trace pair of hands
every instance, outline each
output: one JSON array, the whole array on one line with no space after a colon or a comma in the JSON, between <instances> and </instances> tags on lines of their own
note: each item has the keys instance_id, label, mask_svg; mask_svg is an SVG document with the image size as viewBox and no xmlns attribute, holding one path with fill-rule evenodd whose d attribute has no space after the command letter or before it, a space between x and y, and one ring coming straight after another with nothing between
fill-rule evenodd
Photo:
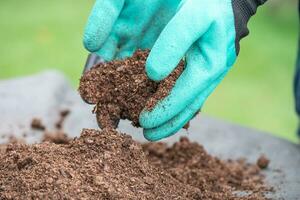
<instances>
[{"instance_id":1,"label":"pair of hands","mask_svg":"<svg viewBox=\"0 0 300 200\"><path fill-rule=\"evenodd\" d=\"M160 81L168 76L175 68L182 58L185 58L186 64L185 68L169 95L164 99L151 111L144 110L140 116L140 123L144 130L144 135L147 140L155 141L167 137L175 133L187 123L199 110L209 95L224 77L235 61L239 50L239 40L248 33L247 24L250 17L256 12L256 8L266 0L97 0L93 8L84 33L84 44L86 49L97 54L107 61L115 59L122 59L130 56L138 49L151 49L146 65L146 72L149 78L155 81Z\"/></svg>"}]
</instances>

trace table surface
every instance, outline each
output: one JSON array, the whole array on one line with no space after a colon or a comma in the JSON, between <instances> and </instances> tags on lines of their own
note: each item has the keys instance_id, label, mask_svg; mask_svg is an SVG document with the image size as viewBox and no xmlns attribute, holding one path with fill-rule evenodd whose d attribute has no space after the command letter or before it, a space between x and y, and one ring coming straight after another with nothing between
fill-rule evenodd
<instances>
[{"instance_id":1,"label":"table surface","mask_svg":"<svg viewBox=\"0 0 300 200\"><path fill-rule=\"evenodd\" d=\"M26 141L29 143L37 142L41 140L42 135L30 129L31 120L36 117L41 119L48 129L54 129L54 124L58 120L60 111L64 109L70 109L72 113L68 116L64 125L64 129L70 137L79 136L82 128L98 128L95 118L91 112L92 106L83 103L76 91L70 87L69 83L63 75L56 71L48 71L36 75L15 79L0 81L0 133L3 135L13 135L18 138L26 134ZM202 144L210 154L218 156L224 159L246 157L249 162L255 162L261 154L265 154L271 161L269 168L264 171L268 183L275 188L276 192L269 195L273 199L282 199L293 200L300 199L300 145L293 144L287 141L274 137L269 134L202 115L198 115L192 122L188 131L182 130L176 135L163 141L171 144L178 140L181 135L189 137L191 141L196 141ZM137 140L143 142L142 130L132 127L128 121L121 121L119 130L131 135ZM0 143L6 142L7 138L0 136Z\"/></svg>"}]
</instances>

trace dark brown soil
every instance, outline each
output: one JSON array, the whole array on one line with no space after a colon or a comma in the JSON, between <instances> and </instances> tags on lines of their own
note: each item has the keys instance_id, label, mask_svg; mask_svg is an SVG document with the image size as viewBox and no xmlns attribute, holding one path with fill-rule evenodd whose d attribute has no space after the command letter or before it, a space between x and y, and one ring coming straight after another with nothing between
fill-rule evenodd
<instances>
[{"instance_id":1,"label":"dark brown soil","mask_svg":"<svg viewBox=\"0 0 300 200\"><path fill-rule=\"evenodd\" d=\"M41 130L45 130L46 128L43 124L41 120L42 119L37 118L33 118L35 119L32 119L31 123L31 127L32 129Z\"/></svg>"},{"instance_id":2,"label":"dark brown soil","mask_svg":"<svg viewBox=\"0 0 300 200\"><path fill-rule=\"evenodd\" d=\"M175 179L168 173L161 169L155 167L150 164L142 150L142 146L133 141L130 136L122 135L113 130L110 131L106 130L101 132L92 130L84 130L81 137L72 141L68 144L60 145L52 143L43 143L30 146L24 145L9 145L6 152L0 156L0 199L43 199L47 198L58 199L198 199L200 193L199 189L184 184Z\"/></svg>"},{"instance_id":3,"label":"dark brown soil","mask_svg":"<svg viewBox=\"0 0 300 200\"><path fill-rule=\"evenodd\" d=\"M256 164L250 165L243 160L235 161L223 161L206 153L202 146L189 142L186 138L182 138L179 142L170 147L162 143L152 143L141 145L136 142L129 136L107 129L100 131L85 129L82 133L81 137L64 144L45 143L32 145L18 144L8 145L5 151L0 154L0 199L120 199L214 199L251 199L255 200L266 199L263 194L268 189L264 184L260 169ZM247 191L250 195L239 197L233 194L238 191Z\"/></svg>"},{"instance_id":4,"label":"dark brown soil","mask_svg":"<svg viewBox=\"0 0 300 200\"><path fill-rule=\"evenodd\" d=\"M134 126L139 126L139 113L145 108L150 110L162 99L167 96L174 85L177 79L183 70L184 63L182 61L169 77L159 83L149 80L145 72L145 62L148 55L148 51L137 51L132 57L128 59L98 64L89 71L84 74L80 81L79 93L86 102L96 105L94 112L96 113L98 122L101 127L109 127L116 128L120 119L128 119L132 121Z\"/></svg>"},{"instance_id":5,"label":"dark brown soil","mask_svg":"<svg viewBox=\"0 0 300 200\"><path fill-rule=\"evenodd\" d=\"M262 169L263 169L267 168L270 162L270 161L265 155L261 155L257 161L257 166Z\"/></svg>"},{"instance_id":6,"label":"dark brown soil","mask_svg":"<svg viewBox=\"0 0 300 200\"><path fill-rule=\"evenodd\" d=\"M57 130L57 131L50 132L46 131L44 133L42 141L45 142L47 142L59 144L67 144L69 143L71 139L62 131L61 130Z\"/></svg>"},{"instance_id":7,"label":"dark brown soil","mask_svg":"<svg viewBox=\"0 0 300 200\"><path fill-rule=\"evenodd\" d=\"M59 120L55 123L55 127L60 130L63 128L63 125L66 118L70 113L70 110L66 109L65 110L61 110L60 112L60 116Z\"/></svg>"},{"instance_id":8,"label":"dark brown soil","mask_svg":"<svg viewBox=\"0 0 300 200\"><path fill-rule=\"evenodd\" d=\"M44 125L43 124L41 119L37 118L32 119L31 124L31 128L34 129L43 131L43 135L42 142L47 142L59 144L67 144L71 140L63 130L64 128L64 123L67 117L70 113L70 110L68 109L64 109L59 112L59 119L55 122L55 126L56 130L49 131L48 129L49 128ZM24 140L27 136L27 134L23 134L23 135ZM14 141L10 139L9 141L11 141L8 143L12 143ZM15 142L13 143L17 143L19 142Z\"/></svg>"},{"instance_id":9,"label":"dark brown soil","mask_svg":"<svg viewBox=\"0 0 300 200\"><path fill-rule=\"evenodd\" d=\"M186 138L181 138L181 140L170 147L163 143L151 143L143 145L144 151L148 153L148 160L154 165L165 170L169 173L176 179L183 183L201 189L201 198L206 199L265 199L263 192L271 190L272 189L265 186L263 176L260 169L254 164L249 164L243 159L235 161L231 160L224 161L212 156L208 154L202 146L196 143L192 143ZM248 196L244 196L243 198L237 198L234 194L238 191L246 191L252 193Z\"/></svg>"}]
</instances>

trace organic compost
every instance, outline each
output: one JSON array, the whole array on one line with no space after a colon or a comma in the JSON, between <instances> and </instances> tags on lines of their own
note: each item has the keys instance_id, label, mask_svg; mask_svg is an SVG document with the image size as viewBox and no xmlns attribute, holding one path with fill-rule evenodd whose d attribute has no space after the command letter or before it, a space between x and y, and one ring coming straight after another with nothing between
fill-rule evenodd
<instances>
[{"instance_id":1,"label":"organic compost","mask_svg":"<svg viewBox=\"0 0 300 200\"><path fill-rule=\"evenodd\" d=\"M151 110L158 102L169 94L177 79L183 70L184 64L182 60L178 66L167 78L160 82L155 82L147 78L145 70L145 63L149 52L138 50L133 56L124 60L119 60L98 64L85 73L80 80L79 92L84 100L89 103L96 105L94 111L96 114L99 126L103 128L109 127L116 128L118 125L120 119L129 119L135 126L139 126L139 115L143 109Z\"/></svg>"},{"instance_id":2,"label":"organic compost","mask_svg":"<svg viewBox=\"0 0 300 200\"><path fill-rule=\"evenodd\" d=\"M264 183L260 168L255 164L248 164L244 160L232 161L223 161L208 154L200 144L190 142L186 137L170 147L163 143L150 143L142 145L134 141L130 136L119 133L113 129L106 129L102 131L84 129L80 137L63 144L57 144L52 142L30 145L16 143L7 145L0 153L0 199L134 199L255 199L266 199L264 193L270 189Z\"/></svg>"}]
</instances>

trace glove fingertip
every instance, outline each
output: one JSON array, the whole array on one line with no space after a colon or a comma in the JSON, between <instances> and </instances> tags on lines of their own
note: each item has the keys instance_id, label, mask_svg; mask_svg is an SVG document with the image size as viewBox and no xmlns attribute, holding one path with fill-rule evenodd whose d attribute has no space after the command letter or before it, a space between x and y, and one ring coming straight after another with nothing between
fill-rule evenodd
<instances>
[{"instance_id":1,"label":"glove fingertip","mask_svg":"<svg viewBox=\"0 0 300 200\"><path fill-rule=\"evenodd\" d=\"M154 81L158 81L156 82L163 80L161 79L165 79L164 78L161 74L157 67L155 67L152 63L148 62L146 64L146 73L149 79L153 80Z\"/></svg>"},{"instance_id":2,"label":"glove fingertip","mask_svg":"<svg viewBox=\"0 0 300 200\"><path fill-rule=\"evenodd\" d=\"M168 136L166 136L162 134L160 134L154 133L150 130L145 129L143 133L143 134L145 138L146 139L151 142L155 142L167 137Z\"/></svg>"},{"instance_id":3,"label":"glove fingertip","mask_svg":"<svg viewBox=\"0 0 300 200\"><path fill-rule=\"evenodd\" d=\"M90 52L94 52L98 50L101 46L101 44L97 42L97 41L94 36L88 33L88 29L84 35L83 40L83 44L86 49Z\"/></svg>"},{"instance_id":4,"label":"glove fingertip","mask_svg":"<svg viewBox=\"0 0 300 200\"><path fill-rule=\"evenodd\" d=\"M94 5L90 15L88 19L87 24L85 28L83 40L83 43L86 49L91 52L95 52L100 49L103 44L109 35L123 7L124 3L125 0L111 1L109 1L97 0Z\"/></svg>"},{"instance_id":5,"label":"glove fingertip","mask_svg":"<svg viewBox=\"0 0 300 200\"><path fill-rule=\"evenodd\" d=\"M141 112L139 118L139 123L141 126L142 127L146 129L152 128L154 127L150 125L153 124L151 121L150 117L149 119L149 114L148 112L144 110L144 111Z\"/></svg>"},{"instance_id":6,"label":"glove fingertip","mask_svg":"<svg viewBox=\"0 0 300 200\"><path fill-rule=\"evenodd\" d=\"M157 82L162 80L168 76L163 68L163 66L161 66L161 62L159 62L159 59L152 53L151 52L148 58L147 57L146 66L146 73L149 78L154 81L158 81Z\"/></svg>"},{"instance_id":7,"label":"glove fingertip","mask_svg":"<svg viewBox=\"0 0 300 200\"><path fill-rule=\"evenodd\" d=\"M118 54L116 56L117 59L123 60L124 59L132 56L134 52L134 50L126 50L128 51L124 51L118 52Z\"/></svg>"},{"instance_id":8,"label":"glove fingertip","mask_svg":"<svg viewBox=\"0 0 300 200\"><path fill-rule=\"evenodd\" d=\"M115 52L111 51L105 51L102 49L101 49L95 53L102 58L105 62L109 62L113 60L114 58L114 56Z\"/></svg>"}]
</instances>

